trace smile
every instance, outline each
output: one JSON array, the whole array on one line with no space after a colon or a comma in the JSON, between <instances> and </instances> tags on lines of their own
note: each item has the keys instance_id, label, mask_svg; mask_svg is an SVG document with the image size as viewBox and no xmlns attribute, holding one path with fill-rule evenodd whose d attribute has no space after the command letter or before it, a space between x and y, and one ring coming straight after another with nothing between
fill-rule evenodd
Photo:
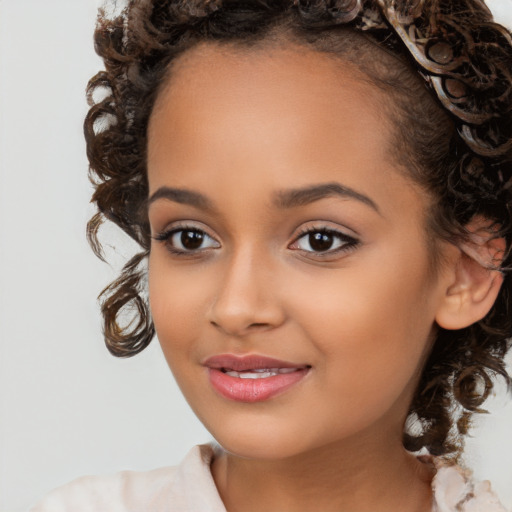
<instances>
[{"instance_id":1,"label":"smile","mask_svg":"<svg viewBox=\"0 0 512 512\"><path fill-rule=\"evenodd\" d=\"M225 374L233 377L245 379L260 379L272 377L281 374L285 374L292 373L296 371L300 370L300 368L272 368L270 369L254 369L241 372L236 371L232 370L222 369Z\"/></svg>"},{"instance_id":2,"label":"smile","mask_svg":"<svg viewBox=\"0 0 512 512\"><path fill-rule=\"evenodd\" d=\"M299 365L262 356L246 356L242 357L231 355L213 356L204 363L209 371L209 381L215 391L222 396L230 400L244 402L257 402L267 400L286 391L304 378L310 369L311 365Z\"/></svg>"}]
</instances>

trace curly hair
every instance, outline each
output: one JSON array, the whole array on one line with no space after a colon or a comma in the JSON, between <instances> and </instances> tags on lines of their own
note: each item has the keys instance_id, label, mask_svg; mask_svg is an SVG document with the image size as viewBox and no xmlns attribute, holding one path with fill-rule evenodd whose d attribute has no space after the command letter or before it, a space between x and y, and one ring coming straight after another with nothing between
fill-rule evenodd
<instances>
[{"instance_id":1,"label":"curly hair","mask_svg":"<svg viewBox=\"0 0 512 512\"><path fill-rule=\"evenodd\" d=\"M109 351L122 358L139 353L149 344L155 333L146 297L144 260L150 251L150 233L146 209L148 190L146 166L147 128L153 105L175 59L202 41L250 47L280 40L303 45L353 62L373 84L385 91L391 100L387 108L397 142L394 157L434 200L428 220L431 237L457 243L468 239L467 223L477 215L490 220L489 235L506 239L505 257L494 269L509 269L512 238L512 40L509 31L492 21L492 15L481 0L130 0L122 12L110 18L101 10L95 35L96 52L104 59L105 69L90 80L88 87L89 112L84 125L97 213L88 223L88 238L95 253L103 259L98 231L104 219L114 222L141 246L142 250L125 265L120 276L101 293L105 340ZM404 447L415 452L425 446L432 455L457 456L472 413L479 410L492 389L494 377L501 376L509 383L504 361L512 333L512 282L506 273L498 298L486 318L464 329L451 331L440 328L408 413L420 427L404 433ZM123 327L120 320L127 311L135 316Z\"/></svg>"}]
</instances>

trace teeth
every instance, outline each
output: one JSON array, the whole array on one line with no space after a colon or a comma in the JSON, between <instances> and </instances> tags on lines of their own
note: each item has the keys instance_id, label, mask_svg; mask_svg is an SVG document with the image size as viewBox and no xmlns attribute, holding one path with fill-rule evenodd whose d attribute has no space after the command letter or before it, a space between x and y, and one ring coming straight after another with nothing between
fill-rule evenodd
<instances>
[{"instance_id":1,"label":"teeth","mask_svg":"<svg viewBox=\"0 0 512 512\"><path fill-rule=\"evenodd\" d=\"M300 369L298 368L273 368L269 369L253 369L249 371L238 372L233 370L225 371L225 374L229 376L244 379L259 379L271 377L280 374L286 374L294 372Z\"/></svg>"},{"instance_id":2,"label":"teeth","mask_svg":"<svg viewBox=\"0 0 512 512\"><path fill-rule=\"evenodd\" d=\"M248 372L243 372L238 375L242 379L261 379L270 377L274 376L278 374L277 372L275 373L270 371L268 372L260 372L256 373Z\"/></svg>"},{"instance_id":3,"label":"teeth","mask_svg":"<svg viewBox=\"0 0 512 512\"><path fill-rule=\"evenodd\" d=\"M291 373L296 371L300 368L280 368L278 372L282 374Z\"/></svg>"}]
</instances>

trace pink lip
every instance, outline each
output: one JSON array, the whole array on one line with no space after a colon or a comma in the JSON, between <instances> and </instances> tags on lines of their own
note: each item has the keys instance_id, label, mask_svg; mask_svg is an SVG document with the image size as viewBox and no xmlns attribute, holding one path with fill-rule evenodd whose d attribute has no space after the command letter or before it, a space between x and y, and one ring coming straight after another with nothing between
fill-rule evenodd
<instances>
[{"instance_id":1,"label":"pink lip","mask_svg":"<svg viewBox=\"0 0 512 512\"><path fill-rule=\"evenodd\" d=\"M204 362L209 371L209 379L212 386L220 395L231 400L245 402L257 402L267 400L285 391L304 378L310 369L310 365L292 363L258 355L238 356L226 354L211 357ZM297 370L289 373L284 373L264 378L254 379L243 378L227 375L223 370L241 372L260 369L276 369L297 368Z\"/></svg>"}]
</instances>

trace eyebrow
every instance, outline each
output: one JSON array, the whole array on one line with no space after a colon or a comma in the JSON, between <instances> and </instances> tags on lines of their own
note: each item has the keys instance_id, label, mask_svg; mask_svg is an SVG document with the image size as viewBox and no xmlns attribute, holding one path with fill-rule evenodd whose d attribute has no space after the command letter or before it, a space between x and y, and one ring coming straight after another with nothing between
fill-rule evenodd
<instances>
[{"instance_id":1,"label":"eyebrow","mask_svg":"<svg viewBox=\"0 0 512 512\"><path fill-rule=\"evenodd\" d=\"M371 208L380 214L380 210L375 202L367 196L349 187L344 186L335 182L330 183L313 185L302 188L279 191L276 195L275 204L280 208L292 208L309 204L322 199L334 196L339 196L343 198L349 198L358 200Z\"/></svg>"},{"instance_id":2,"label":"eyebrow","mask_svg":"<svg viewBox=\"0 0 512 512\"><path fill-rule=\"evenodd\" d=\"M370 207L380 214L380 210L375 202L367 196L349 187L334 182L323 184L313 185L297 189L283 190L276 193L274 203L278 208L287 209L307 205L319 200L330 197L336 196L355 199ZM198 192L182 188L175 188L164 186L156 190L149 198L147 204L148 208L154 202L160 199L166 199L175 202L192 206L207 211L213 211L214 207L209 198Z\"/></svg>"},{"instance_id":3,"label":"eyebrow","mask_svg":"<svg viewBox=\"0 0 512 512\"><path fill-rule=\"evenodd\" d=\"M157 189L149 198L147 204L148 207L154 202L160 199L166 199L175 202L192 206L204 210L214 210L213 205L209 199L201 193L181 188L173 188L164 186Z\"/></svg>"}]
</instances>

